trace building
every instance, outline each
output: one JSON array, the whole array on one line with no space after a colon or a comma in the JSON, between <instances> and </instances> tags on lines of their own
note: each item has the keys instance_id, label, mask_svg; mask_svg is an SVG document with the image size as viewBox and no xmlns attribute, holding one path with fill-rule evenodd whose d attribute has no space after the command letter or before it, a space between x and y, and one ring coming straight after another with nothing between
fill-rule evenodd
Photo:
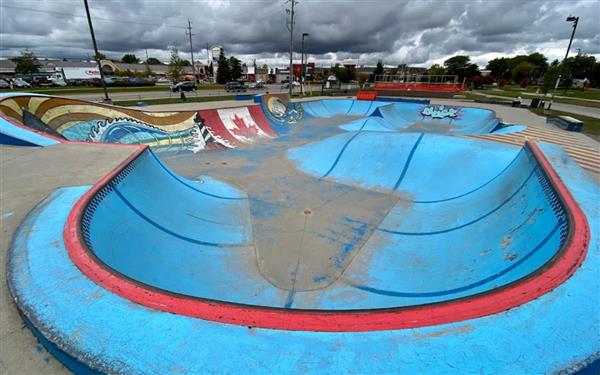
<instances>
[{"instance_id":1,"label":"building","mask_svg":"<svg viewBox=\"0 0 600 375\"><path fill-rule=\"evenodd\" d=\"M103 73L110 76L120 72L144 73L149 69L152 75L161 76L167 76L169 67L167 64L156 65L136 64L129 64L107 60L101 60L101 65ZM39 59L40 66L38 76L49 76L56 72L64 68L96 68L98 64L94 61L80 60L40 59ZM15 70L16 64L7 59L0 60L0 78L14 78L16 75ZM196 72L196 77L199 79L207 77L208 70L206 65L197 60L195 64ZM184 75L193 75L193 71L191 65L183 68Z\"/></svg>"},{"instance_id":2,"label":"building","mask_svg":"<svg viewBox=\"0 0 600 375\"><path fill-rule=\"evenodd\" d=\"M40 63L39 73L35 74L37 76L49 76L62 69L63 68L96 68L97 66L96 62L83 60L78 61L54 59L38 59L39 65ZM16 69L16 64L8 59L2 59L0 62L0 78L4 78L8 79L16 77L15 67Z\"/></svg>"},{"instance_id":3,"label":"building","mask_svg":"<svg viewBox=\"0 0 600 375\"><path fill-rule=\"evenodd\" d=\"M169 65L165 64L157 65L135 64L131 64L116 62L109 60L101 60L101 64L102 70L105 75L113 75L119 72L125 72L129 71L133 73L142 73L150 70L153 75L162 76L169 76ZM199 79L207 77L208 70L205 64L197 60L194 65L195 67L196 78ZM183 75L192 75L194 74L192 66L183 67Z\"/></svg>"},{"instance_id":4,"label":"building","mask_svg":"<svg viewBox=\"0 0 600 375\"><path fill-rule=\"evenodd\" d=\"M308 62L304 65L306 70L305 77L306 81L313 81L314 77L315 67L315 63L313 62ZM294 80L299 82L301 81L302 69L302 64L293 64Z\"/></svg>"}]
</instances>

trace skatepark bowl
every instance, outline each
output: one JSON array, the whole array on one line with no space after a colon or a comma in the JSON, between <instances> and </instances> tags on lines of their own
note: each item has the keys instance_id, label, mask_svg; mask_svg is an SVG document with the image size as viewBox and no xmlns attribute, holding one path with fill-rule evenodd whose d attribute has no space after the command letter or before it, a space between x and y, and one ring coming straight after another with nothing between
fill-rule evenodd
<instances>
[{"instance_id":1,"label":"skatepark bowl","mask_svg":"<svg viewBox=\"0 0 600 375\"><path fill-rule=\"evenodd\" d=\"M2 143L53 148L69 142L102 142L107 147L131 147L130 156L93 186L65 186L55 191L31 211L16 233L9 256L8 277L10 291L28 327L61 362L74 372L131 373L298 373L545 373L581 371L598 365L598 268L597 187L559 147L528 142L522 147L472 138L467 135L519 132L526 126L503 124L492 110L414 102L390 102L333 99L293 102L282 96L256 96L255 104L231 108L175 112L151 112L56 97L24 94L0 97Z\"/></svg>"}]
</instances>

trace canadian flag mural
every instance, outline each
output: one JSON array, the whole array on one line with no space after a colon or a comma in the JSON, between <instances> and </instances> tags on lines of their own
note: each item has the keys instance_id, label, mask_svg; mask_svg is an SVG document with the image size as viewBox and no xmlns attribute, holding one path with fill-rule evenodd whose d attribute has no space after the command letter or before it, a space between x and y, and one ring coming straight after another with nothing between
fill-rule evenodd
<instances>
[{"instance_id":1,"label":"canadian flag mural","mask_svg":"<svg viewBox=\"0 0 600 375\"><path fill-rule=\"evenodd\" d=\"M252 117L247 107L237 108L219 109L218 112L220 119L227 129L238 141L245 143L252 142L255 137L270 137L270 135L263 131Z\"/></svg>"}]
</instances>

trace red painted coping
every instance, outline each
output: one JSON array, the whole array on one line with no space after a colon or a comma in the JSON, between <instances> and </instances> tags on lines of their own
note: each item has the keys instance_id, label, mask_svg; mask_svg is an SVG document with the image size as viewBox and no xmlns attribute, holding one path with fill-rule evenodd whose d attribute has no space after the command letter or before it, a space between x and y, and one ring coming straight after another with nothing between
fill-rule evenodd
<instances>
[{"instance_id":1,"label":"red painted coping","mask_svg":"<svg viewBox=\"0 0 600 375\"><path fill-rule=\"evenodd\" d=\"M411 307L365 310L301 310L252 306L185 296L168 292L139 283L114 271L97 259L85 245L81 231L81 221L84 212L91 199L125 167L146 150L146 146L139 147L135 152L94 186L75 204L68 217L64 232L65 245L71 259L82 272L99 285L129 300L156 310L223 323L272 329L338 332L351 332L404 329L455 322L502 312L533 300L552 290L567 280L583 262L589 245L590 236L588 223L584 214L566 187L536 144L528 141L525 146L530 149L558 196L566 211L569 224L569 231L564 244L554 257L539 270L521 279L491 291L449 301Z\"/></svg>"}]
</instances>

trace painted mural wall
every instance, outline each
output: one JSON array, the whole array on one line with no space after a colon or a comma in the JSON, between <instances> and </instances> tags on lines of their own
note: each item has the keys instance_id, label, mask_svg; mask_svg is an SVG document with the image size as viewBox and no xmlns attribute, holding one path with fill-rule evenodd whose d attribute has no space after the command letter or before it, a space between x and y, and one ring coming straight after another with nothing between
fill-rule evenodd
<instances>
[{"instance_id":1,"label":"painted mural wall","mask_svg":"<svg viewBox=\"0 0 600 375\"><path fill-rule=\"evenodd\" d=\"M271 128L259 105L233 108L196 111L168 112L149 112L82 101L73 99L39 96L15 96L0 99L0 111L9 118L25 126L39 130L40 125L48 128L47 133L58 134L68 140L76 141L138 144L147 144L157 151L177 151L186 150L196 152L207 149L234 148L243 144L254 143L260 138L272 138L276 135Z\"/></svg>"}]
</instances>

